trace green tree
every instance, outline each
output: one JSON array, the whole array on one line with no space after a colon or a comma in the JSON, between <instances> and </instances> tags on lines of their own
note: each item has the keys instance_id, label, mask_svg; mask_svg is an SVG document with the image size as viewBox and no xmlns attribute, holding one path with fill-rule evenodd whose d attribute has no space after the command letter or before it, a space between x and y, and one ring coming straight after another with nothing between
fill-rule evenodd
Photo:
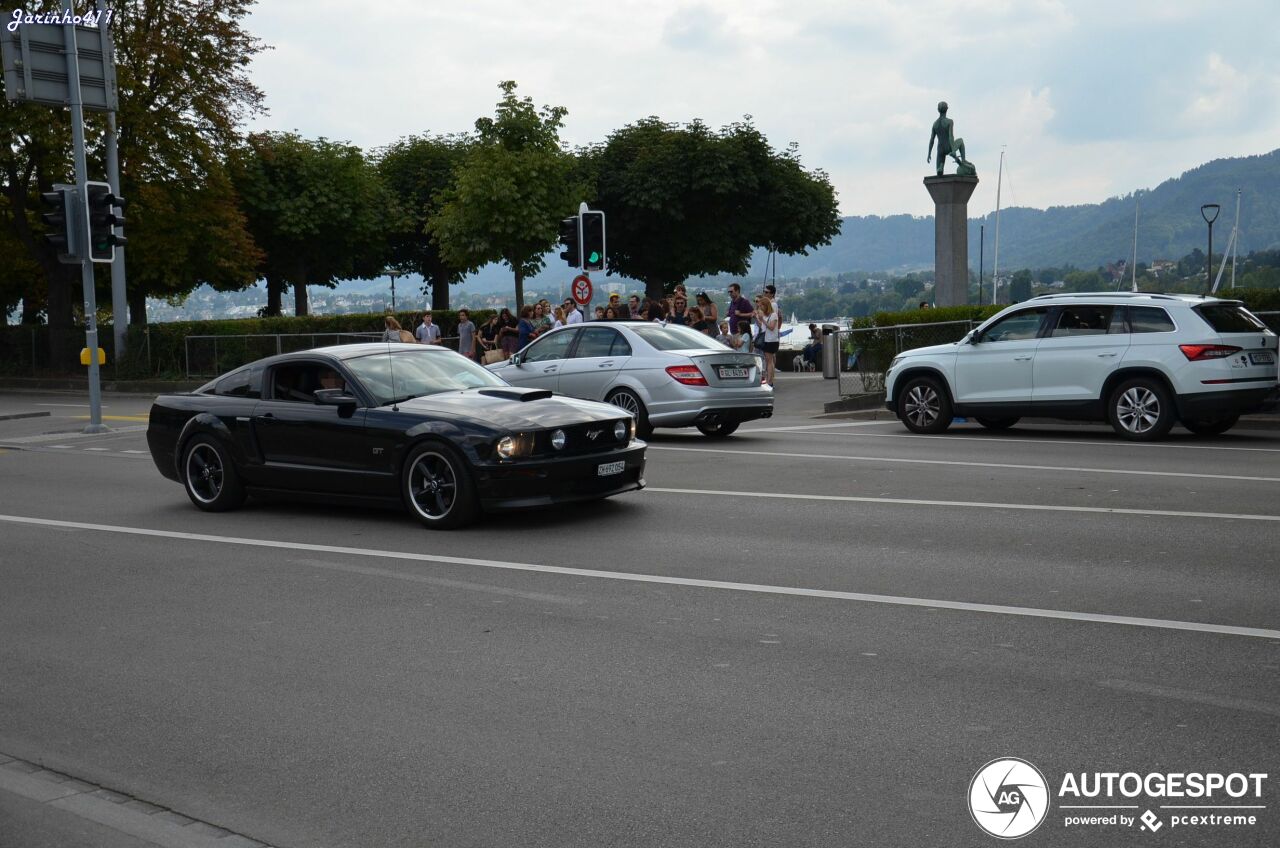
<instances>
[{"instance_id":1,"label":"green tree","mask_svg":"<svg viewBox=\"0 0 1280 848\"><path fill-rule=\"evenodd\" d=\"M1014 273L1010 282L1009 295L1011 303L1018 303L1027 300L1031 297L1031 290L1033 279L1032 272L1026 268Z\"/></svg>"},{"instance_id":2,"label":"green tree","mask_svg":"<svg viewBox=\"0 0 1280 848\"><path fill-rule=\"evenodd\" d=\"M402 214L398 222L390 228L388 267L399 272L420 274L424 281L424 294L430 286L433 310L449 310L450 285L460 283L467 274L477 270L475 266L455 265L446 261L438 245L428 231L428 225L440 208L439 195L454 185L455 174L473 142L465 135L433 136L413 136L403 138L375 152L376 167L385 185L395 197Z\"/></svg>"},{"instance_id":3,"label":"green tree","mask_svg":"<svg viewBox=\"0 0 1280 848\"><path fill-rule=\"evenodd\" d=\"M426 223L426 231L438 246L441 257L453 268L469 268L500 260L513 271L517 308L524 305L524 279L544 268L546 252L557 242L560 219L572 214L583 190L574 179L576 171L573 157L562 148L559 135L567 109L561 106L536 108L530 97L518 98L514 80L498 83L502 94L493 117L476 120L476 140L456 170L454 183L438 195L439 209Z\"/></svg>"},{"instance_id":4,"label":"green tree","mask_svg":"<svg viewBox=\"0 0 1280 848\"><path fill-rule=\"evenodd\" d=\"M904 277L892 280L892 286L894 290L899 296L905 300L909 300L915 298L924 291L924 283L913 277Z\"/></svg>"},{"instance_id":5,"label":"green tree","mask_svg":"<svg viewBox=\"0 0 1280 848\"><path fill-rule=\"evenodd\" d=\"M225 287L251 283L255 254L225 177L222 155L238 138L238 127L245 117L261 110L262 94L247 75L251 60L266 47L242 28L253 0L122 0L112 4L120 107L118 144L122 194L129 199L127 255L130 312L133 321L145 321L145 297L182 295L204 280ZM41 311L49 324L51 361L61 364L78 296L79 268L60 264L42 237L38 196L56 182L72 182L69 113L61 109L4 101L0 103L0 171L4 178L1 223L9 228L10 239L0 239L6 264L13 262L40 269L40 278L23 293L24 316L31 321ZM105 176L101 138L106 118L92 112L87 119L88 167L90 179Z\"/></svg>"},{"instance_id":6,"label":"green tree","mask_svg":"<svg viewBox=\"0 0 1280 848\"><path fill-rule=\"evenodd\" d=\"M715 132L699 121L682 126L647 117L612 133L604 145L587 154L593 162L598 203L608 216L609 271L644 281L648 295L655 298L690 276L723 273L745 275L754 247L773 248L784 254L805 253L809 248L828 243L841 226L834 191L825 173L802 168L794 145L777 153L747 120Z\"/></svg>"},{"instance_id":7,"label":"green tree","mask_svg":"<svg viewBox=\"0 0 1280 848\"><path fill-rule=\"evenodd\" d=\"M308 314L307 285L333 286L341 279L371 279L381 275L388 255L384 223L389 210L394 217L401 214L376 172L357 147L324 139L306 140L292 133L263 133L251 135L233 157L232 173L255 241L264 253L258 273L268 282L267 315L280 314L280 294L288 283L294 286L296 315Z\"/></svg>"}]
</instances>

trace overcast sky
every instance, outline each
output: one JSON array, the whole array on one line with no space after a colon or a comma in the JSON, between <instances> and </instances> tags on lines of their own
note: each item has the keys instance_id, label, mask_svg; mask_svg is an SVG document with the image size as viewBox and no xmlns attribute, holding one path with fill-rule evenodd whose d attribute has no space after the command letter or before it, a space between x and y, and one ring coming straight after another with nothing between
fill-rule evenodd
<instances>
[{"instance_id":1,"label":"overcast sky","mask_svg":"<svg viewBox=\"0 0 1280 848\"><path fill-rule=\"evenodd\" d=\"M937 101L944 98L982 181L969 207L973 217L994 208L998 153L1007 150L1003 204L1041 207L1095 202L1156 184L1214 158L1263 153L1280 146L1280 25L1276 0L1208 2L1179 0L902 2L875 0L544 1L442 0L261 0L248 26L275 49L257 59L251 74L266 94L270 114L253 122L253 128L287 130L375 147L407 134L465 131L495 107L499 80L512 79L537 103L568 107L564 140L573 145L602 141L610 131L649 114L677 123L699 118L716 127L749 115L777 148L797 141L804 164L830 173L845 215L933 212L920 178L934 172L924 160Z\"/></svg>"}]
</instances>

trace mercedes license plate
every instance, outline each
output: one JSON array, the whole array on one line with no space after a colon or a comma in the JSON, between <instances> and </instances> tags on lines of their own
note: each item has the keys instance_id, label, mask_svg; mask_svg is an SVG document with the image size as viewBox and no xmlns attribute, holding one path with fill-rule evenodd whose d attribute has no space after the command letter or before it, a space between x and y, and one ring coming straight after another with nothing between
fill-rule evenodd
<instances>
[{"instance_id":1,"label":"mercedes license plate","mask_svg":"<svg viewBox=\"0 0 1280 848\"><path fill-rule=\"evenodd\" d=\"M745 367L725 366L717 366L717 374L720 379L746 379L749 375L749 369Z\"/></svg>"},{"instance_id":2,"label":"mercedes license plate","mask_svg":"<svg viewBox=\"0 0 1280 848\"><path fill-rule=\"evenodd\" d=\"M625 461L615 461L617 462L603 463L598 465L597 472L598 476L603 477L622 473L625 468Z\"/></svg>"},{"instance_id":3,"label":"mercedes license plate","mask_svg":"<svg viewBox=\"0 0 1280 848\"><path fill-rule=\"evenodd\" d=\"M1275 364L1276 360L1272 352L1266 352L1250 353L1250 359L1251 363L1256 365Z\"/></svg>"}]
</instances>

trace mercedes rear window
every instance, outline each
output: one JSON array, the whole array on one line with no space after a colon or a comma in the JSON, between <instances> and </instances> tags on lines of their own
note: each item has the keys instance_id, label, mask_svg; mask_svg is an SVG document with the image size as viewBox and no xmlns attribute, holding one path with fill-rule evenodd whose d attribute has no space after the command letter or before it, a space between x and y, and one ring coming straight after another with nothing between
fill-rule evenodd
<instances>
[{"instance_id":1,"label":"mercedes rear window","mask_svg":"<svg viewBox=\"0 0 1280 848\"><path fill-rule=\"evenodd\" d=\"M714 350L729 349L726 345L711 337L692 329L679 325L666 325L654 324L650 326L635 326L631 328L636 335L659 351L698 350Z\"/></svg>"},{"instance_id":2,"label":"mercedes rear window","mask_svg":"<svg viewBox=\"0 0 1280 848\"><path fill-rule=\"evenodd\" d=\"M1265 325L1244 307L1237 304L1198 305L1193 310L1215 330L1221 333L1243 333L1256 332L1267 329Z\"/></svg>"}]
</instances>

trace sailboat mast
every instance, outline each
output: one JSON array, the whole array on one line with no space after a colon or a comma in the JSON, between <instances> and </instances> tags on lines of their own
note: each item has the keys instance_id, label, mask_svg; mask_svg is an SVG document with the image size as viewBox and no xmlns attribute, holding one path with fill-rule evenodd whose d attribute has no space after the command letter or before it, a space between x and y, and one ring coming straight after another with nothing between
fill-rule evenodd
<instances>
[{"instance_id":1,"label":"sailboat mast","mask_svg":"<svg viewBox=\"0 0 1280 848\"><path fill-rule=\"evenodd\" d=\"M998 304L998 265L999 259L1000 225L1001 191L1004 151L1003 147L1000 155L997 188L997 204L995 222L996 226L995 233L993 272L993 289L992 304Z\"/></svg>"}]
</instances>

